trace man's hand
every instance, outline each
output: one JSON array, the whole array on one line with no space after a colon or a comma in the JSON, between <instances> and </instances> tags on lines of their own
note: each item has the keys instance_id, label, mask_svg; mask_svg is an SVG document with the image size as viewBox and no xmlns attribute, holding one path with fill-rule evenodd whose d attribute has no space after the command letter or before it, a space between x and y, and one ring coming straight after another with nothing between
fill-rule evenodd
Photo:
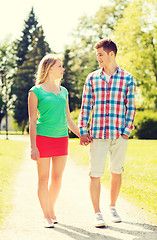
<instances>
[{"instance_id":1,"label":"man's hand","mask_svg":"<svg viewBox=\"0 0 157 240\"><path fill-rule=\"evenodd\" d=\"M92 136L91 138L89 134L83 134L85 135L81 135L80 138L80 145L86 146L90 143L92 142Z\"/></svg>"},{"instance_id":2,"label":"man's hand","mask_svg":"<svg viewBox=\"0 0 157 240\"><path fill-rule=\"evenodd\" d=\"M123 134L121 135L124 139L128 139L130 137L127 135Z\"/></svg>"}]
</instances>

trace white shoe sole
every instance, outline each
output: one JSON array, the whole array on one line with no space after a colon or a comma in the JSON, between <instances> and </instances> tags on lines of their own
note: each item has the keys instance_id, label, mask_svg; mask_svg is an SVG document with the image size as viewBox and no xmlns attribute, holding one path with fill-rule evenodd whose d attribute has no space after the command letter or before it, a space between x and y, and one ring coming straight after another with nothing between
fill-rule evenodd
<instances>
[{"instance_id":1,"label":"white shoe sole","mask_svg":"<svg viewBox=\"0 0 157 240\"><path fill-rule=\"evenodd\" d=\"M122 222L122 220L120 219L112 219L112 222L117 223Z\"/></svg>"},{"instance_id":2,"label":"white shoe sole","mask_svg":"<svg viewBox=\"0 0 157 240\"><path fill-rule=\"evenodd\" d=\"M104 223L99 223L101 224L95 224L96 229L97 228L102 227L106 227L108 226Z\"/></svg>"},{"instance_id":3,"label":"white shoe sole","mask_svg":"<svg viewBox=\"0 0 157 240\"><path fill-rule=\"evenodd\" d=\"M45 219L44 223L44 227L47 228L54 228L54 223L48 223Z\"/></svg>"}]
</instances>

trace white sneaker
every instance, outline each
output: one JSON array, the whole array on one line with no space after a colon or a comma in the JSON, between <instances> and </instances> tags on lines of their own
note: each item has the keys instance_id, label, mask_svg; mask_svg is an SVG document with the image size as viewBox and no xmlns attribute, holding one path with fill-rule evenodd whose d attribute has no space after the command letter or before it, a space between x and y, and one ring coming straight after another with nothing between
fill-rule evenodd
<instances>
[{"instance_id":1,"label":"white sneaker","mask_svg":"<svg viewBox=\"0 0 157 240\"><path fill-rule=\"evenodd\" d=\"M110 207L111 218L112 222L116 223L121 222L121 219L117 212L115 207Z\"/></svg>"},{"instance_id":2,"label":"white sneaker","mask_svg":"<svg viewBox=\"0 0 157 240\"><path fill-rule=\"evenodd\" d=\"M95 227L106 227L106 225L103 219L103 217L101 213L99 212L95 214L96 219L95 223Z\"/></svg>"},{"instance_id":3,"label":"white sneaker","mask_svg":"<svg viewBox=\"0 0 157 240\"><path fill-rule=\"evenodd\" d=\"M53 228L54 227L54 223L52 221L50 224L46 218L44 220L44 227L47 228Z\"/></svg>"},{"instance_id":4,"label":"white sneaker","mask_svg":"<svg viewBox=\"0 0 157 240\"><path fill-rule=\"evenodd\" d=\"M53 219L51 219L54 224L57 224L58 222L57 218Z\"/></svg>"}]
</instances>

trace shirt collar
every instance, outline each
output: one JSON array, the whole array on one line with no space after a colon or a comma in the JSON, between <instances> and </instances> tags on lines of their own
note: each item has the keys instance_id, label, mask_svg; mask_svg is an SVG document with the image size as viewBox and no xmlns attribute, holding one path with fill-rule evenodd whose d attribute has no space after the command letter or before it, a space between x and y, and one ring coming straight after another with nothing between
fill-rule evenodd
<instances>
[{"instance_id":1,"label":"shirt collar","mask_svg":"<svg viewBox=\"0 0 157 240\"><path fill-rule=\"evenodd\" d=\"M121 70L120 69L119 65L117 65L117 69L116 70L111 76L113 76L117 74L119 74L117 73ZM103 77L104 76L104 72L102 67L100 70L100 76Z\"/></svg>"}]
</instances>

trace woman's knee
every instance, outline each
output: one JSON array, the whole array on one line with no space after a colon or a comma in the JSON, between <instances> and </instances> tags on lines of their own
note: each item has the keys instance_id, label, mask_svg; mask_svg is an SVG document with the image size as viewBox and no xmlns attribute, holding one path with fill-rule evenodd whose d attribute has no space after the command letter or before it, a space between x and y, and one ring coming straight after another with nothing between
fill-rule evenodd
<instances>
[{"instance_id":1,"label":"woman's knee","mask_svg":"<svg viewBox=\"0 0 157 240\"><path fill-rule=\"evenodd\" d=\"M52 181L58 183L60 183L62 180L62 174L53 174L52 177Z\"/></svg>"},{"instance_id":2,"label":"woman's knee","mask_svg":"<svg viewBox=\"0 0 157 240\"><path fill-rule=\"evenodd\" d=\"M42 175L44 176L40 176L38 180L38 184L41 185L48 185L49 177L48 175Z\"/></svg>"}]
</instances>

